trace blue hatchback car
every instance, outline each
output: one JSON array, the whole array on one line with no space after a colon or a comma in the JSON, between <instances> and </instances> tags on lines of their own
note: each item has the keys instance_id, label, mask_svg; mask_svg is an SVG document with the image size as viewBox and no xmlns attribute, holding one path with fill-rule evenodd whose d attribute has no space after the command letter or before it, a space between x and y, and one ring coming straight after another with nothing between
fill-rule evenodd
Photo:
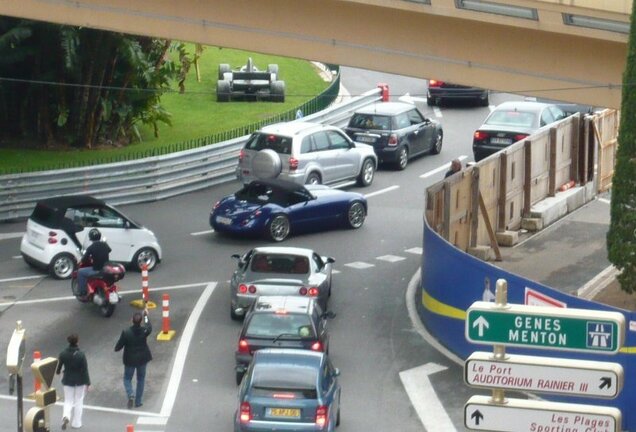
<instances>
[{"instance_id":1,"label":"blue hatchback car","mask_svg":"<svg viewBox=\"0 0 636 432\"><path fill-rule=\"evenodd\" d=\"M363 195L356 192L344 191L317 184L313 185L301 185L287 181L273 179L253 181L234 194L225 197L215 204L211 212L209 220L211 226L216 232L243 235L263 235L274 241L282 241L291 234L343 227L354 229L361 228L367 215L367 200Z\"/></svg>"},{"instance_id":2,"label":"blue hatchback car","mask_svg":"<svg viewBox=\"0 0 636 432\"><path fill-rule=\"evenodd\" d=\"M340 407L341 389L338 382L339 370L333 367L326 353L295 349L277 349L272 348L257 351L240 387L238 398L238 407L235 414L234 432L291 431L334 431L340 422Z\"/></svg>"}]
</instances>

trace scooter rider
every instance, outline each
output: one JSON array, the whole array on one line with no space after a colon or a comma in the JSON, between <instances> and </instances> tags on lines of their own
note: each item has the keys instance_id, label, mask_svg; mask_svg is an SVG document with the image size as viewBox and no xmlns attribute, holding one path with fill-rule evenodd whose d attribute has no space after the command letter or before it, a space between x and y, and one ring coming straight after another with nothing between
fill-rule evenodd
<instances>
[{"instance_id":1,"label":"scooter rider","mask_svg":"<svg viewBox=\"0 0 636 432\"><path fill-rule=\"evenodd\" d=\"M78 273L78 287L80 296L86 296L87 292L87 279L91 276L97 274L109 260L109 254L111 250L110 246L105 241L101 241L101 233L96 229L94 228L89 231L89 238L92 242L85 252L81 260L92 259L92 267L87 267L79 268Z\"/></svg>"}]
</instances>

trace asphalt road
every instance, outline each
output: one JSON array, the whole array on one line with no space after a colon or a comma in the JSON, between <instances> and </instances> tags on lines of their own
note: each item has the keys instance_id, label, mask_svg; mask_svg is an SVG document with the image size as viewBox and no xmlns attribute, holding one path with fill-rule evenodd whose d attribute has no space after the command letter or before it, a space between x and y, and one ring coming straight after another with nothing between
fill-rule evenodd
<instances>
[{"instance_id":1,"label":"asphalt road","mask_svg":"<svg viewBox=\"0 0 636 432\"><path fill-rule=\"evenodd\" d=\"M122 207L123 211L156 232L164 249L164 260L150 276L151 299L159 304L163 293L169 293L171 325L178 337L169 342L151 342L154 359L149 368L143 409L126 411L122 377L121 354L112 351L120 331L128 325L134 309L127 302L140 297L141 276L130 271L121 283L124 299L111 319L103 319L96 308L80 304L71 297L69 281L56 281L27 266L19 257L19 237L0 240L0 346L7 346L17 319L27 328L27 352L41 351L44 357L57 355L65 345L65 338L71 331L80 333L80 345L87 353L93 386L86 399L85 429L97 432L124 431L127 423L135 424L135 431L230 431L236 403L233 356L240 324L230 320L228 282L235 263L229 256L265 242L216 236L209 231L208 214L215 201L239 188L237 182L163 201ZM417 158L402 172L381 168L371 187L357 190L369 195L369 215L364 226L357 231L342 230L292 237L285 245L307 247L336 258L333 295L329 305L337 315L331 323L331 353L335 367L340 368L343 390L341 431L421 431L425 428L400 379L420 365L427 370L419 387L427 391L420 401L446 412L451 429L463 430L463 403L475 392L464 386L460 367L437 351L417 333L406 312L405 295L408 283L420 264L424 188L441 179L447 163L456 156L471 160L472 133L487 115L488 107L454 106L430 109L423 99L426 83L422 80L342 68L343 83L353 96L375 87L378 82L388 83L394 98L409 97L429 116L441 120L445 134L442 154ZM9 396L6 374L0 376L0 432L15 430L15 399ZM24 222L0 224L0 234L24 231ZM60 428L61 407L52 408L53 430ZM33 390L32 375L28 369L25 374L25 393ZM153 325L160 328L160 308L150 311ZM494 95L493 104L515 96Z\"/></svg>"}]
</instances>

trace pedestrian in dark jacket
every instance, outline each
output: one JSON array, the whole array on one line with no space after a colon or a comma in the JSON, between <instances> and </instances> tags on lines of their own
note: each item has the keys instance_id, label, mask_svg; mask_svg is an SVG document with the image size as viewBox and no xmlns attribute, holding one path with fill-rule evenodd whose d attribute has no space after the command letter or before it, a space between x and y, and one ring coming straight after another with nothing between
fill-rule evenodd
<instances>
[{"instance_id":1,"label":"pedestrian in dark jacket","mask_svg":"<svg viewBox=\"0 0 636 432\"><path fill-rule=\"evenodd\" d=\"M62 382L64 393L64 398L62 424L62 430L66 430L70 421L72 428L82 428L82 423L83 401L86 393L90 385L90 380L87 362L85 355L78 347L78 343L79 339L77 334L72 334L67 337L69 346L60 353L56 373L60 374L63 368Z\"/></svg>"},{"instance_id":2,"label":"pedestrian in dark jacket","mask_svg":"<svg viewBox=\"0 0 636 432\"><path fill-rule=\"evenodd\" d=\"M122 331L121 335L115 347L115 351L120 351L123 347L124 379L124 385L128 400L127 406L130 410L133 406L141 408L144 389L146 370L146 365L153 358L147 343L147 338L152 331L152 327L148 317L147 310L144 310L143 314L138 312L134 314L132 319L133 325ZM135 373L137 378L136 391L133 391L132 380ZM145 322L142 327L142 320Z\"/></svg>"}]
</instances>

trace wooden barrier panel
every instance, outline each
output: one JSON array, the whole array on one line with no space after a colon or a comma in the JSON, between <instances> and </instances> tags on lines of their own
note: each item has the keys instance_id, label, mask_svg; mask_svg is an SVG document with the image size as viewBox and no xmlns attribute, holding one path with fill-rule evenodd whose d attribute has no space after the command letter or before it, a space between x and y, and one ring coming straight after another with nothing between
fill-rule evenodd
<instances>
[{"instance_id":1,"label":"wooden barrier panel","mask_svg":"<svg viewBox=\"0 0 636 432\"><path fill-rule=\"evenodd\" d=\"M613 110L605 110L594 116L593 125L594 135L598 143L598 192L602 192L610 189L612 184L616 155L618 144L619 113Z\"/></svg>"},{"instance_id":2,"label":"wooden barrier panel","mask_svg":"<svg viewBox=\"0 0 636 432\"><path fill-rule=\"evenodd\" d=\"M529 216L532 205L556 193L580 179L585 183L593 174L589 167L595 150L588 145L593 138L599 149L599 190L605 190L611 186L617 143L619 112L611 110L606 110L582 122L580 114L576 114L519 142L432 186L427 189L426 217L431 227L448 241L463 251L480 246L497 247L494 238L496 232L520 230L523 218Z\"/></svg>"}]
</instances>

